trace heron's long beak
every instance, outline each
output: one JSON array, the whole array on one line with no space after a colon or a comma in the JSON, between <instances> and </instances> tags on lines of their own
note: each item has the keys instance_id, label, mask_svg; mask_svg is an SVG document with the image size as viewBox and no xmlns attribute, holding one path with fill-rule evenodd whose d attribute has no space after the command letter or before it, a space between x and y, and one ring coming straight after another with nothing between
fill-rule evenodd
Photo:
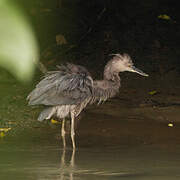
<instances>
[{"instance_id":1,"label":"heron's long beak","mask_svg":"<svg viewBox=\"0 0 180 180\"><path fill-rule=\"evenodd\" d=\"M150 76L139 69L134 66L131 67L131 72L134 72L139 74L143 76Z\"/></svg>"}]
</instances>

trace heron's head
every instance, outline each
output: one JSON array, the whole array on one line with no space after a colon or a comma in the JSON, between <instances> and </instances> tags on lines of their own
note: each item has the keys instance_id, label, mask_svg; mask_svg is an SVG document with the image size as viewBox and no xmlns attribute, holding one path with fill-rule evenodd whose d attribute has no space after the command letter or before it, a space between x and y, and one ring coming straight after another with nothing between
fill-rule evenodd
<instances>
[{"instance_id":1,"label":"heron's head","mask_svg":"<svg viewBox=\"0 0 180 180\"><path fill-rule=\"evenodd\" d=\"M122 54L124 55L118 54L111 54L113 55L113 59L109 62L111 62L109 65L111 64L111 71L118 72L122 72L126 71L133 72L137 73L143 76L147 76L149 75L143 72L139 69L134 66L132 61L129 55L127 54Z\"/></svg>"}]
</instances>

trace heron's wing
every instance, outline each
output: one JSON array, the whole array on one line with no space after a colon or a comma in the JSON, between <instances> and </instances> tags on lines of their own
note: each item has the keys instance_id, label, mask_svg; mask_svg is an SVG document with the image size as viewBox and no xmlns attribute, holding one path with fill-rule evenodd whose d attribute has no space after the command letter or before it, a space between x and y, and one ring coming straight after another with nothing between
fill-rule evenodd
<instances>
[{"instance_id":1,"label":"heron's wing","mask_svg":"<svg viewBox=\"0 0 180 180\"><path fill-rule=\"evenodd\" d=\"M67 64L67 66L58 66L59 70L57 71L52 71L47 74L37 85L35 89L31 92L27 98L28 101L29 99L29 105L36 105L40 104L47 105L64 105L77 104L83 101L88 97L92 96L92 87L93 81L89 73L84 67L75 65L73 64Z\"/></svg>"}]
</instances>

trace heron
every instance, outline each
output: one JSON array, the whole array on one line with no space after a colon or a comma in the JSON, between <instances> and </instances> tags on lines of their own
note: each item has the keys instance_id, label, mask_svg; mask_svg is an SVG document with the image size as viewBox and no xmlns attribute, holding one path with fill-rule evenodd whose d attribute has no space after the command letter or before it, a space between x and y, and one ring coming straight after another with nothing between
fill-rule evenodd
<instances>
[{"instance_id":1,"label":"heron","mask_svg":"<svg viewBox=\"0 0 180 180\"><path fill-rule=\"evenodd\" d=\"M82 66L69 63L63 65L57 66L57 71L51 71L47 72L43 79L38 83L33 91L28 95L27 99L29 105L45 105L45 109L41 112L38 118L38 121L44 121L42 120L50 119L54 116L61 120L62 120L61 133L64 148L66 147L65 134L65 118L70 117L71 121L71 128L70 126L72 146L74 150L76 148L75 139L75 130L74 126L75 124L75 120L81 112L88 104L92 104L96 102L100 102L105 101L109 98L113 97L119 92L120 84L120 78L119 73L125 71L134 72L139 74L143 76L149 76L139 69L135 67L130 56L127 54L121 54L112 54L112 58L106 64L104 69L103 80L94 80L86 68Z\"/></svg>"}]
</instances>

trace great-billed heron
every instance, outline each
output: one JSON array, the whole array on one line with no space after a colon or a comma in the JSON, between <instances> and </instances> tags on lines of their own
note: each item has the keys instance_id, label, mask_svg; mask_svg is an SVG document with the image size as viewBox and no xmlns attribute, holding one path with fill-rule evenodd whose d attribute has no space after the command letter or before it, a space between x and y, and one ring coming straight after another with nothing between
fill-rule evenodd
<instances>
[{"instance_id":1,"label":"great-billed heron","mask_svg":"<svg viewBox=\"0 0 180 180\"><path fill-rule=\"evenodd\" d=\"M49 119L54 116L62 120L61 136L62 136L64 148L66 147L65 138L65 118L69 116L71 119L71 137L72 141L73 149L75 149L75 142L74 138L75 134L74 126L75 122L74 123L75 119L87 105L99 101L97 102L105 101L109 98L113 97L119 92L120 84L120 78L119 73L121 72L128 71L137 73L143 76L149 76L140 70L135 67L129 55L127 54L112 54L112 58L106 65L104 71L104 76L103 80L94 80L90 74L87 69L82 66L67 63L66 65L57 66L58 70L56 71L52 71L48 72L42 80L37 84L35 88L28 96L29 105L45 105L46 107L40 114L38 118L39 121L42 121L46 119Z\"/></svg>"}]
</instances>

